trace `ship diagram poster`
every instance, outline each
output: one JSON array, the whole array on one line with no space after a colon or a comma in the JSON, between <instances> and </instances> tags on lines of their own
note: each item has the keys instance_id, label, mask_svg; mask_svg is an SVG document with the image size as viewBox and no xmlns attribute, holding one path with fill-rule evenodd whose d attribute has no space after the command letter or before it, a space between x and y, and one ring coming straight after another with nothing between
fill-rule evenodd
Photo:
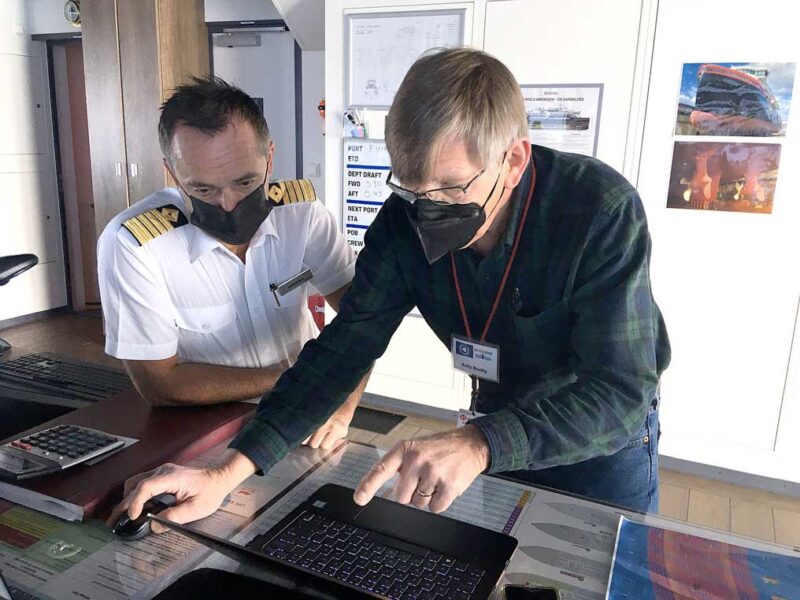
<instances>
[{"instance_id":1,"label":"ship diagram poster","mask_svg":"<svg viewBox=\"0 0 800 600\"><path fill-rule=\"evenodd\" d=\"M526 111L530 139L532 143L563 151L592 156L596 156L603 85L599 84L527 85L521 85Z\"/></svg>"},{"instance_id":2,"label":"ship diagram poster","mask_svg":"<svg viewBox=\"0 0 800 600\"><path fill-rule=\"evenodd\" d=\"M769 137L786 135L795 76L795 63L739 63L687 63L683 64L675 131L675 135L742 136Z\"/></svg>"}]
</instances>

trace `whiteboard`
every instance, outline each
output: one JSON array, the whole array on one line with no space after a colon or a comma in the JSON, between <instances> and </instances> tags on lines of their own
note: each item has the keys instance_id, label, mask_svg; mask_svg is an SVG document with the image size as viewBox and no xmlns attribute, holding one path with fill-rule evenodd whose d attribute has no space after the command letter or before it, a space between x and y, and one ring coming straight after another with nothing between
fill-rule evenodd
<instances>
[{"instance_id":1,"label":"whiteboard","mask_svg":"<svg viewBox=\"0 0 800 600\"><path fill-rule=\"evenodd\" d=\"M348 244L358 253L363 246L365 234L386 199L392 194L385 182L390 169L389 155L384 140L357 138L344 138L344 154L343 225Z\"/></svg>"},{"instance_id":2,"label":"whiteboard","mask_svg":"<svg viewBox=\"0 0 800 600\"><path fill-rule=\"evenodd\" d=\"M387 13L363 13L346 15L346 105L353 106L388 108L407 71L420 55L432 48L454 47L463 45L465 16L464 9Z\"/></svg>"}]
</instances>

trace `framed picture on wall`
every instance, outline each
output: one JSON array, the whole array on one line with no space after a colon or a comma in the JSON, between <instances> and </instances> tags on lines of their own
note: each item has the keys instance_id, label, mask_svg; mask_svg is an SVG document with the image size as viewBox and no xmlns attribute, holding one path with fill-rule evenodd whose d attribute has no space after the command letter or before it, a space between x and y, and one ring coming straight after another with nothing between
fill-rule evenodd
<instances>
[{"instance_id":1,"label":"framed picture on wall","mask_svg":"<svg viewBox=\"0 0 800 600\"><path fill-rule=\"evenodd\" d=\"M400 84L408 70L417 58L426 51L435 48L457 47L464 44L465 9L407 11L345 14L345 62L346 106L388 109Z\"/></svg>"},{"instance_id":2,"label":"framed picture on wall","mask_svg":"<svg viewBox=\"0 0 800 600\"><path fill-rule=\"evenodd\" d=\"M592 156L596 156L598 139L599 123L603 92L603 84L550 84L534 85L526 84L520 86L524 100L530 140L533 143L562 151Z\"/></svg>"},{"instance_id":3,"label":"framed picture on wall","mask_svg":"<svg viewBox=\"0 0 800 600\"><path fill-rule=\"evenodd\" d=\"M772 143L684 142L676 142L674 146L673 159L668 191L667 208L673 208L771 214L780 163L781 145Z\"/></svg>"},{"instance_id":4,"label":"framed picture on wall","mask_svg":"<svg viewBox=\"0 0 800 600\"><path fill-rule=\"evenodd\" d=\"M714 63L684 63L682 72L675 130L675 135L736 136L772 137L785 135L788 123L795 73L795 63L718 62Z\"/></svg>"}]
</instances>

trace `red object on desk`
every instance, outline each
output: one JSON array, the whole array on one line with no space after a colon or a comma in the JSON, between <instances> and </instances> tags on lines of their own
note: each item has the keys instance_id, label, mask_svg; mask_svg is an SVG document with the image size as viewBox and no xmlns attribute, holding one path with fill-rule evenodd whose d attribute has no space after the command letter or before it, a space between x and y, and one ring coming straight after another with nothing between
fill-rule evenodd
<instances>
[{"instance_id":1,"label":"red object on desk","mask_svg":"<svg viewBox=\"0 0 800 600\"><path fill-rule=\"evenodd\" d=\"M133 390L130 390L72 412L18 435L19 438L56 425L75 425L93 428L112 434L139 439L138 442L92 465L79 465L58 473L0 486L0 496L23 505L30 505L11 496L14 487L40 494L83 509L81 521L99 510L108 511L115 502L120 500L125 480L132 476L157 467L166 462L186 462L236 434L253 413L256 405L236 402L209 406L175 407L152 407Z\"/></svg>"}]
</instances>

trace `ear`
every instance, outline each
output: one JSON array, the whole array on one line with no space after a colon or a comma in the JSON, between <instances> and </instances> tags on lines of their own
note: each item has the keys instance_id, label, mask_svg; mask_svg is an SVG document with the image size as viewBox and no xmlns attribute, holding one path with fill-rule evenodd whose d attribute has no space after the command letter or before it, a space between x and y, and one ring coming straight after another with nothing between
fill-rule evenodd
<instances>
[{"instance_id":1,"label":"ear","mask_svg":"<svg viewBox=\"0 0 800 600\"><path fill-rule=\"evenodd\" d=\"M179 184L178 180L169 163L166 159L167 158L162 158L162 162L164 167L169 173L172 179L175 183L176 185L180 185Z\"/></svg>"},{"instance_id":2,"label":"ear","mask_svg":"<svg viewBox=\"0 0 800 600\"><path fill-rule=\"evenodd\" d=\"M268 164L267 169L267 177L270 178L273 172L273 161L275 150L275 145L273 141L270 141L269 154Z\"/></svg>"},{"instance_id":3,"label":"ear","mask_svg":"<svg viewBox=\"0 0 800 600\"><path fill-rule=\"evenodd\" d=\"M519 138L510 145L506 155L506 160L509 165L509 171L504 181L504 187L508 189L515 188L519 183L530 161L531 155L531 144L529 138Z\"/></svg>"}]
</instances>

